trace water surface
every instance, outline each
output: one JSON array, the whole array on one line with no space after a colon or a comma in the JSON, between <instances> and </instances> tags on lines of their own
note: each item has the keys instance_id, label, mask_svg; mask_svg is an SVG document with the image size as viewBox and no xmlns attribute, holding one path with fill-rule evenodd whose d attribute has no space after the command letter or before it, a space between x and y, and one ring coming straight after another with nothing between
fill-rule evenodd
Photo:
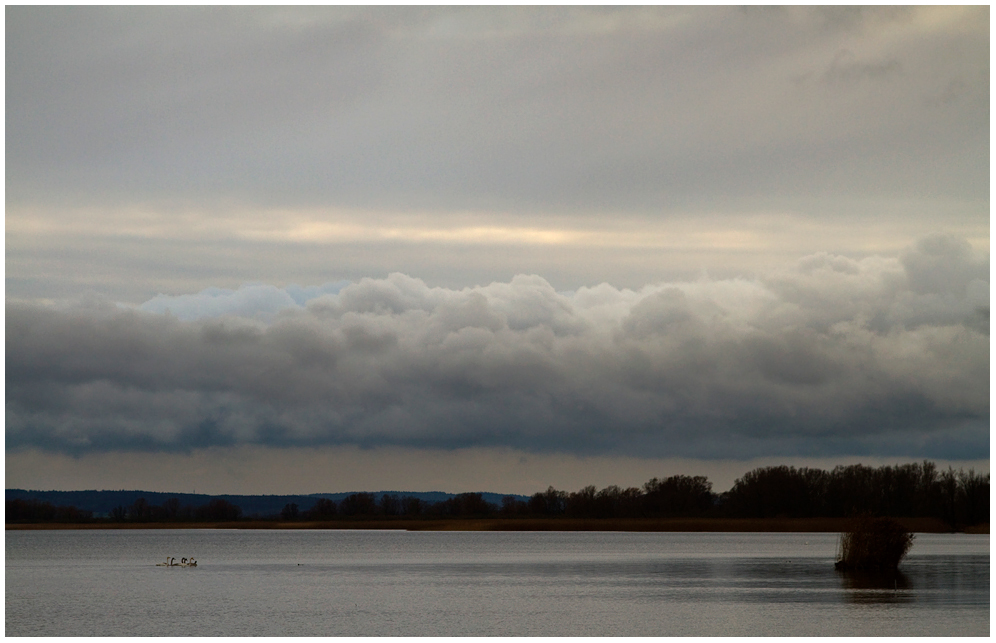
<instances>
[{"instance_id":1,"label":"water surface","mask_svg":"<svg viewBox=\"0 0 996 643\"><path fill-rule=\"evenodd\" d=\"M5 634L10 635L138 636L435 635L790 635L989 636L989 536L919 534L899 576L867 578L841 575L833 569L835 534L544 532L432 532L305 530L69 530L5 532ZM198 558L197 568L155 567L168 556Z\"/></svg>"}]
</instances>

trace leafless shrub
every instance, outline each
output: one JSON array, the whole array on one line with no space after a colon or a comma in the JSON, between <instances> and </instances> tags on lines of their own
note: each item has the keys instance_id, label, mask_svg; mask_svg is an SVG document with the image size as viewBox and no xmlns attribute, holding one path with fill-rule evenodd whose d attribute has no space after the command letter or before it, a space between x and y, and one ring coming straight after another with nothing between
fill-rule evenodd
<instances>
[{"instance_id":1,"label":"leafless shrub","mask_svg":"<svg viewBox=\"0 0 996 643\"><path fill-rule=\"evenodd\" d=\"M836 568L844 570L879 571L891 571L897 569L900 562L909 551L913 544L914 534L895 521L887 518L873 518L865 516L855 520L850 530L841 534L838 547Z\"/></svg>"}]
</instances>

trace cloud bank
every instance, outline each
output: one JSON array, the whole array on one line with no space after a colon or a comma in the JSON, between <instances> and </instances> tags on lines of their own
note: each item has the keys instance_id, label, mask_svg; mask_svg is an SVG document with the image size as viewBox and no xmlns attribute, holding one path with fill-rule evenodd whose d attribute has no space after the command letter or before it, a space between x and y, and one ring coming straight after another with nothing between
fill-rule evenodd
<instances>
[{"instance_id":1,"label":"cloud bank","mask_svg":"<svg viewBox=\"0 0 996 643\"><path fill-rule=\"evenodd\" d=\"M434 288L405 274L291 291L265 286L155 299L134 310L99 301L59 308L7 302L6 449L33 448L68 453L128 450L169 451L242 444L273 446L343 445L433 448L505 447L529 451L669 457L739 458L780 454L806 456L857 454L976 458L989 451L989 262L956 237L934 236L922 240L897 258L814 255L800 259L795 269L758 278L663 283L632 290L600 285L563 294L535 274L461 290Z\"/></svg>"}]
</instances>

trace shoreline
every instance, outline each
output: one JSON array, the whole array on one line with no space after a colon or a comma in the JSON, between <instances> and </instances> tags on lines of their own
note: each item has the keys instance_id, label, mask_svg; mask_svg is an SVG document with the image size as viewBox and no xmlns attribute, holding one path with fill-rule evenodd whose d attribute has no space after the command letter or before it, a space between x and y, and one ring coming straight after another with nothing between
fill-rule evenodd
<instances>
[{"instance_id":1,"label":"shoreline","mask_svg":"<svg viewBox=\"0 0 996 643\"><path fill-rule=\"evenodd\" d=\"M527 518L437 519L370 519L296 522L267 520L244 520L225 522L204 522L132 523L110 522L74 523L6 523L5 530L80 530L103 529L272 529L289 530L312 529L359 530L446 531L614 531L637 532L777 532L838 533L846 530L851 521L846 518L679 518L657 519L605 519ZM950 528L940 520L932 518L895 518L905 528L916 533L952 533ZM962 528L956 533L989 534L989 523Z\"/></svg>"}]
</instances>

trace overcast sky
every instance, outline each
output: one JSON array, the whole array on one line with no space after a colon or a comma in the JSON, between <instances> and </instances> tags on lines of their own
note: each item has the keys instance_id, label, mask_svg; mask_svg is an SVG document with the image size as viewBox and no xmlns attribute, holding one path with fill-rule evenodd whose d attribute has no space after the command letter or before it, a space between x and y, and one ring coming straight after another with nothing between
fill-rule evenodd
<instances>
[{"instance_id":1,"label":"overcast sky","mask_svg":"<svg viewBox=\"0 0 996 643\"><path fill-rule=\"evenodd\" d=\"M989 7L837 8L8 8L6 13L6 484L39 488L141 487L151 490L287 493L389 488L520 492L598 484L632 484L674 473L709 473L719 482L758 463L898 462L924 458L989 467Z\"/></svg>"}]
</instances>

